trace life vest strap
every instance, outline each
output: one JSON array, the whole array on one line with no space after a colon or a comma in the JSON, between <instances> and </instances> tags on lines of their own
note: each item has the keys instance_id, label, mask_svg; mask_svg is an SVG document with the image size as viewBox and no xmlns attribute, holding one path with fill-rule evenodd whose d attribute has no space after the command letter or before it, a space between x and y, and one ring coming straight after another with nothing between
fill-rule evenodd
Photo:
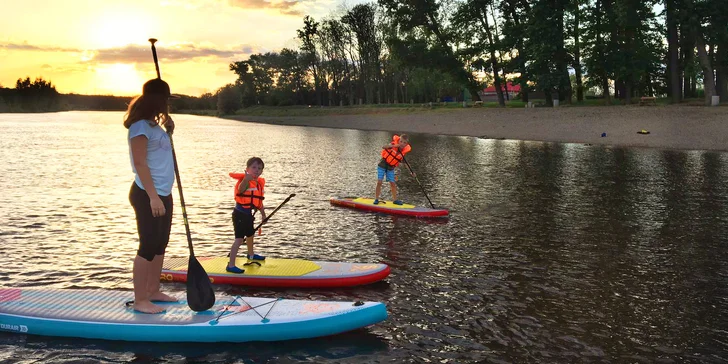
<instances>
[{"instance_id":1,"label":"life vest strap","mask_svg":"<svg viewBox=\"0 0 728 364\"><path fill-rule=\"evenodd\" d=\"M254 199L260 199L261 201L265 199L265 197L263 196L259 196L246 194L242 193L239 193L235 195L239 197L248 197Z\"/></svg>"}]
</instances>

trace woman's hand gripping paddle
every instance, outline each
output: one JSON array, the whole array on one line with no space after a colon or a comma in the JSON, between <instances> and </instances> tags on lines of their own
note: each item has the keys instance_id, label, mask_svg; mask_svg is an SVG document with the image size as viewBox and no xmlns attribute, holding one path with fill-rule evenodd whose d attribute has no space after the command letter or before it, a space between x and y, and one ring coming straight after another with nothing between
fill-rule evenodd
<instances>
[{"instance_id":1,"label":"woman's hand gripping paddle","mask_svg":"<svg viewBox=\"0 0 728 364\"><path fill-rule=\"evenodd\" d=\"M411 167L407 161L404 157L404 154L403 156L403 160L407 166L410 172L415 178L416 181L422 190L423 193L427 199L433 209L435 209L435 207L429 198L424 188L414 173Z\"/></svg>"},{"instance_id":2,"label":"woman's hand gripping paddle","mask_svg":"<svg viewBox=\"0 0 728 364\"><path fill-rule=\"evenodd\" d=\"M194 254L190 230L186 212L182 188L176 155L172 138L171 131L168 131L173 157L174 167L183 217L190 256L189 255L187 278L187 298L188 306L194 311L201 312L209 309L215 304L215 296L212 285L206 272L197 259ZM156 70L158 79L161 79L155 45L156 39L152 38L150 40Z\"/></svg>"}]
</instances>

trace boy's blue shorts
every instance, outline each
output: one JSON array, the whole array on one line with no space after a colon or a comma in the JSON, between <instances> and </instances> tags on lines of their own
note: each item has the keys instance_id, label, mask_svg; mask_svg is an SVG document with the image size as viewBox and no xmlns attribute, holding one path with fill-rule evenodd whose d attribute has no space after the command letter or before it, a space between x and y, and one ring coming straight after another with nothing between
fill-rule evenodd
<instances>
[{"instance_id":1,"label":"boy's blue shorts","mask_svg":"<svg viewBox=\"0 0 728 364\"><path fill-rule=\"evenodd\" d=\"M378 180L382 181L386 174L386 181L391 182L396 182L395 180L395 176L394 169L386 170L386 169L379 166L378 165L377 170Z\"/></svg>"}]
</instances>

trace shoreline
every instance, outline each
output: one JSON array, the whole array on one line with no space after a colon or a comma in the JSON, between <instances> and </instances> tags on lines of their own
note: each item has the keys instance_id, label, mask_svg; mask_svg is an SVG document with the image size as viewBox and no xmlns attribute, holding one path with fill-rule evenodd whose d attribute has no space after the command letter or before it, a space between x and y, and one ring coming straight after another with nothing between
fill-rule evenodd
<instances>
[{"instance_id":1,"label":"shoreline","mask_svg":"<svg viewBox=\"0 0 728 364\"><path fill-rule=\"evenodd\" d=\"M336 115L293 116L228 115L222 118L251 122L279 125L319 127L477 137L487 139L501 139L631 147L727 152L728 148L728 108L678 105L656 106L631 106L606 106L514 109L492 108L479 108L419 111L404 113L383 113ZM650 131L647 135L636 133L643 129Z\"/></svg>"}]
</instances>

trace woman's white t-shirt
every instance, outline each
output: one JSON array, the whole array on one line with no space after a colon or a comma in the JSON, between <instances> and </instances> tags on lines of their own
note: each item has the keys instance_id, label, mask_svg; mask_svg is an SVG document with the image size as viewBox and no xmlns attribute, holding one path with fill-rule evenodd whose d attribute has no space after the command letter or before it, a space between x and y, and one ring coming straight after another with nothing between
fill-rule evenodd
<instances>
[{"instance_id":1,"label":"woman's white t-shirt","mask_svg":"<svg viewBox=\"0 0 728 364\"><path fill-rule=\"evenodd\" d=\"M147 137L147 162L157 194L161 196L166 196L171 194L174 181L174 164L170 139L166 132L158 125L152 124L147 120L139 120L130 126L128 130L128 136L129 152L132 169L135 175L135 182L140 188L145 189L134 166L134 161L131 149L131 139L138 136L143 135Z\"/></svg>"}]
</instances>

